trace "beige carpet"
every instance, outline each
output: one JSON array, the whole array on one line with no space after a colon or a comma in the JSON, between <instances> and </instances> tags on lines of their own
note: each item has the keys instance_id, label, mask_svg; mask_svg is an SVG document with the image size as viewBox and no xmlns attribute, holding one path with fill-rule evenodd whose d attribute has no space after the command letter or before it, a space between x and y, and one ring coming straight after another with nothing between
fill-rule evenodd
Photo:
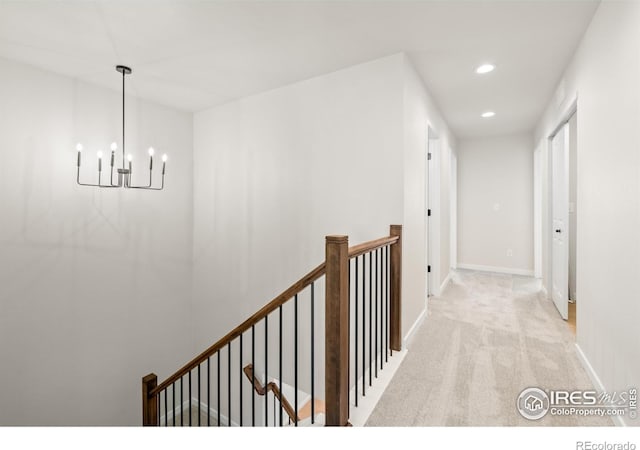
<instances>
[{"instance_id":1,"label":"beige carpet","mask_svg":"<svg viewBox=\"0 0 640 450\"><path fill-rule=\"evenodd\" d=\"M457 270L452 282L440 298L430 298L429 315L417 332L405 359L368 421L367 426L584 426L613 425L609 418L564 416L547 416L537 421L530 421L521 417L516 408L517 397L524 388L536 386L545 389L593 389L592 384L576 356L575 339L566 322L561 319L553 304L539 294L540 282L532 278Z\"/></svg>"}]
</instances>

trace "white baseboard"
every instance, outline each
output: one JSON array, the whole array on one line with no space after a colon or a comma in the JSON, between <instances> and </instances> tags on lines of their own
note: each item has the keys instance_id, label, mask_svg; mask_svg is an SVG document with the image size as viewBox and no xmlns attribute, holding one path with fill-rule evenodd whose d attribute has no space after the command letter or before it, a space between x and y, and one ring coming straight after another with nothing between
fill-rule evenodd
<instances>
[{"instance_id":1,"label":"white baseboard","mask_svg":"<svg viewBox=\"0 0 640 450\"><path fill-rule=\"evenodd\" d=\"M480 265L468 264L458 264L458 269L463 269L479 271L487 272L500 273L534 277L534 271L526 269L520 269L501 267Z\"/></svg>"},{"instance_id":2,"label":"white baseboard","mask_svg":"<svg viewBox=\"0 0 640 450\"><path fill-rule=\"evenodd\" d=\"M546 287L543 285L541 288L541 293L545 299L551 299L548 292Z\"/></svg>"},{"instance_id":3,"label":"white baseboard","mask_svg":"<svg viewBox=\"0 0 640 450\"><path fill-rule=\"evenodd\" d=\"M209 408L207 404L201 401L199 403L197 398L191 398L190 402L188 398L183 401L182 405L178 404L173 410L168 410L168 417L165 413L160 416L160 426L164 426L166 420L168 419L169 425L173 425L173 417L176 417L176 425L179 426L179 416L181 416L183 412L187 413L190 405L193 411L197 411L199 405L201 410L206 416L207 412L212 422L217 421L217 410L213 408ZM229 422L228 417L224 414L220 413L220 426L228 426ZM188 426L189 418L188 414L182 419L184 426ZM239 424L232 420L231 423L232 426L239 426Z\"/></svg>"},{"instance_id":4,"label":"white baseboard","mask_svg":"<svg viewBox=\"0 0 640 450\"><path fill-rule=\"evenodd\" d=\"M403 348L408 349L417 331L420 327L424 321L427 315L427 310L425 307L422 311L403 339Z\"/></svg>"},{"instance_id":5,"label":"white baseboard","mask_svg":"<svg viewBox=\"0 0 640 450\"><path fill-rule=\"evenodd\" d=\"M441 296L448 284L451 280L452 275L452 271L450 270L440 287L440 289L439 291Z\"/></svg>"},{"instance_id":6,"label":"white baseboard","mask_svg":"<svg viewBox=\"0 0 640 450\"><path fill-rule=\"evenodd\" d=\"M584 353L577 343L575 345L578 357L578 358L593 384L595 388L601 392L606 392L605 387ZM611 418L616 426L628 426L624 420L622 416L612 416Z\"/></svg>"}]
</instances>

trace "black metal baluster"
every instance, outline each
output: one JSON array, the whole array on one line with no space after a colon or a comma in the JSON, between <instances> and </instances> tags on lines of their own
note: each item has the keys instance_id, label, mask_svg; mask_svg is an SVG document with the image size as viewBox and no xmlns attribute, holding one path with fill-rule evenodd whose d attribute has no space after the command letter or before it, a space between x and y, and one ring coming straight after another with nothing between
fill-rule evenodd
<instances>
[{"instance_id":1,"label":"black metal baluster","mask_svg":"<svg viewBox=\"0 0 640 450\"><path fill-rule=\"evenodd\" d=\"M347 275L348 285L347 308L347 327L348 345L350 348L351 338L351 259L347 259L348 277ZM349 356L347 359L347 374L351 373L350 350L349 352ZM349 388L347 388L347 405L350 405L351 392ZM349 375L347 375L347 380L348 382Z\"/></svg>"},{"instance_id":2,"label":"black metal baluster","mask_svg":"<svg viewBox=\"0 0 640 450\"><path fill-rule=\"evenodd\" d=\"M183 375L180 379L180 425L184 427L184 422L183 418L184 414L184 409L183 392L184 390L183 385L183 381L184 377Z\"/></svg>"},{"instance_id":3,"label":"black metal baluster","mask_svg":"<svg viewBox=\"0 0 640 450\"><path fill-rule=\"evenodd\" d=\"M217 426L220 427L221 425L221 379L221 368L220 349L217 352Z\"/></svg>"},{"instance_id":4,"label":"black metal baluster","mask_svg":"<svg viewBox=\"0 0 640 450\"><path fill-rule=\"evenodd\" d=\"M372 377L373 373L372 360L372 322L372 311L373 307L372 300L373 296L372 287L373 274L372 267L373 269L372 258L372 252L369 252L369 367L369 386L372 386Z\"/></svg>"},{"instance_id":5,"label":"black metal baluster","mask_svg":"<svg viewBox=\"0 0 640 450\"><path fill-rule=\"evenodd\" d=\"M175 423L175 383L176 382L172 383L172 405L173 409L172 416L172 424L174 428L176 424Z\"/></svg>"},{"instance_id":6,"label":"black metal baluster","mask_svg":"<svg viewBox=\"0 0 640 450\"><path fill-rule=\"evenodd\" d=\"M232 360L231 353L231 342L229 342L228 345L228 416L228 426L231 427L232 425L231 421L232 423L231 417L232 419L231 404L231 358Z\"/></svg>"},{"instance_id":7,"label":"black metal baluster","mask_svg":"<svg viewBox=\"0 0 640 450\"><path fill-rule=\"evenodd\" d=\"M385 363L388 362L389 345L388 336L389 311L388 308L388 291L389 287L388 268L388 262L389 246L385 246L385 265L384 269L385 277L385 300L384 298L385 312Z\"/></svg>"},{"instance_id":8,"label":"black metal baluster","mask_svg":"<svg viewBox=\"0 0 640 450\"><path fill-rule=\"evenodd\" d=\"M255 325L252 325L252 383L251 387L252 397L252 426L255 426Z\"/></svg>"},{"instance_id":9,"label":"black metal baluster","mask_svg":"<svg viewBox=\"0 0 640 450\"><path fill-rule=\"evenodd\" d=\"M378 297L380 315L377 327L379 330L380 336L380 346L379 350L380 364L380 371L383 367L383 362L382 353L384 348L383 343L383 311L382 304L383 290L382 267L382 250L381 248L378 255L379 263L379 278L380 282L379 287L379 299Z\"/></svg>"},{"instance_id":10,"label":"black metal baluster","mask_svg":"<svg viewBox=\"0 0 640 450\"><path fill-rule=\"evenodd\" d=\"M297 293L294 297L294 386L295 392L294 390L295 425L297 428L298 424L298 296Z\"/></svg>"},{"instance_id":11,"label":"black metal baluster","mask_svg":"<svg viewBox=\"0 0 640 450\"><path fill-rule=\"evenodd\" d=\"M315 422L315 362L314 339L315 330L314 317L314 281L311 284L311 423L314 424Z\"/></svg>"},{"instance_id":12,"label":"black metal baluster","mask_svg":"<svg viewBox=\"0 0 640 450\"><path fill-rule=\"evenodd\" d=\"M380 275L381 279L380 290L380 312L381 316L380 323L380 369L382 370L384 366L385 358L384 360L385 346L385 281L384 258L385 247L380 248Z\"/></svg>"},{"instance_id":13,"label":"black metal baluster","mask_svg":"<svg viewBox=\"0 0 640 450\"><path fill-rule=\"evenodd\" d=\"M192 399L191 382L191 370L189 371L188 382L188 389L189 415L189 426L192 426L192 404L191 397Z\"/></svg>"},{"instance_id":14,"label":"black metal baluster","mask_svg":"<svg viewBox=\"0 0 640 450\"><path fill-rule=\"evenodd\" d=\"M157 406L156 410L157 418L157 423L159 427L161 423L161 411L160 398L160 394L157 394Z\"/></svg>"},{"instance_id":15,"label":"black metal baluster","mask_svg":"<svg viewBox=\"0 0 640 450\"><path fill-rule=\"evenodd\" d=\"M386 259L387 283L387 302L386 306L387 310L387 317L389 317L390 299L390 280L391 282L390 273L390 253L391 247L389 246L387 250ZM386 331L387 335L387 345L390 356L393 356L393 350L389 344L389 318L386 325L387 327Z\"/></svg>"},{"instance_id":16,"label":"black metal baluster","mask_svg":"<svg viewBox=\"0 0 640 450\"><path fill-rule=\"evenodd\" d=\"M239 407L240 421L240 427L244 426L243 425L243 367L243 334L240 334L239 339L239 366L240 370L239 372L240 376L239 385L239 393L240 403Z\"/></svg>"},{"instance_id":17,"label":"black metal baluster","mask_svg":"<svg viewBox=\"0 0 640 450\"><path fill-rule=\"evenodd\" d=\"M374 257L375 263L375 272L374 293L375 291L374 300L375 313L374 326L374 337L374 350L375 362L374 369L376 379L378 376L378 251L376 248Z\"/></svg>"},{"instance_id":18,"label":"black metal baluster","mask_svg":"<svg viewBox=\"0 0 640 450\"><path fill-rule=\"evenodd\" d=\"M198 426L201 426L201 365L198 365L197 371L198 381L197 385L198 399Z\"/></svg>"},{"instance_id":19,"label":"black metal baluster","mask_svg":"<svg viewBox=\"0 0 640 450\"><path fill-rule=\"evenodd\" d=\"M366 255L362 255L362 322L362 389L362 393L363 397L366 396L366 379L365 375L366 367Z\"/></svg>"},{"instance_id":20,"label":"black metal baluster","mask_svg":"<svg viewBox=\"0 0 640 450\"><path fill-rule=\"evenodd\" d=\"M279 381L280 399L279 422L279 426L283 426L283 416L282 393L282 388L283 366L282 356L283 348L283 315L282 304L279 307Z\"/></svg>"},{"instance_id":21,"label":"black metal baluster","mask_svg":"<svg viewBox=\"0 0 640 450\"><path fill-rule=\"evenodd\" d=\"M355 309L354 314L354 327L354 337L355 343L354 347L355 351L354 362L354 382L355 406L358 407L358 298L359 300L358 291L358 277L359 273L358 256L355 259L355 301L354 305Z\"/></svg>"},{"instance_id":22,"label":"black metal baluster","mask_svg":"<svg viewBox=\"0 0 640 450\"><path fill-rule=\"evenodd\" d=\"M209 427L211 426L210 421L211 416L210 409L211 411L210 389L210 357L208 357L207 360L207 426Z\"/></svg>"},{"instance_id":23,"label":"black metal baluster","mask_svg":"<svg viewBox=\"0 0 640 450\"><path fill-rule=\"evenodd\" d=\"M165 418L165 427L168 427L168 410L167 393L167 389L165 389L164 392L164 400Z\"/></svg>"},{"instance_id":24,"label":"black metal baluster","mask_svg":"<svg viewBox=\"0 0 640 450\"><path fill-rule=\"evenodd\" d=\"M264 320L265 322L265 372L264 376L265 398L265 419L264 426L268 428L268 392L266 390L268 383L268 316L265 316Z\"/></svg>"}]
</instances>

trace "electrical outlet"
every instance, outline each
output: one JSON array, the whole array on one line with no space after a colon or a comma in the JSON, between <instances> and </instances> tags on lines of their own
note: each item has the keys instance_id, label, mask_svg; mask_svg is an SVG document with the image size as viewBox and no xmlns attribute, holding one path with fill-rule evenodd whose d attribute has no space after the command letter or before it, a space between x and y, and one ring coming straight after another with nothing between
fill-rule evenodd
<instances>
[{"instance_id":1,"label":"electrical outlet","mask_svg":"<svg viewBox=\"0 0 640 450\"><path fill-rule=\"evenodd\" d=\"M508 249L507 251L507 255L508 257L512 257L513 255L513 251L512 249Z\"/></svg>"}]
</instances>

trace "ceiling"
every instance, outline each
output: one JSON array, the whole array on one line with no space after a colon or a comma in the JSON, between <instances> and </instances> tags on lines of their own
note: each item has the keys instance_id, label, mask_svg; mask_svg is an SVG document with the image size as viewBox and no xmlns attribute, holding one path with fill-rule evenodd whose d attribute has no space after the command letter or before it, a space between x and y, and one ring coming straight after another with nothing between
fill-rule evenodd
<instances>
[{"instance_id":1,"label":"ceiling","mask_svg":"<svg viewBox=\"0 0 640 450\"><path fill-rule=\"evenodd\" d=\"M162 0L44 1L0 0L0 56L118 90L121 81L113 66L127 63L135 70L127 86L135 95L184 110L196 111L402 51L409 55L457 138L469 138L532 131L599 3L593 0L407 1L246 1ZM484 62L494 62L497 70L482 77L474 73L475 67ZM497 116L486 120L479 116L485 110L494 110Z\"/></svg>"}]
</instances>

